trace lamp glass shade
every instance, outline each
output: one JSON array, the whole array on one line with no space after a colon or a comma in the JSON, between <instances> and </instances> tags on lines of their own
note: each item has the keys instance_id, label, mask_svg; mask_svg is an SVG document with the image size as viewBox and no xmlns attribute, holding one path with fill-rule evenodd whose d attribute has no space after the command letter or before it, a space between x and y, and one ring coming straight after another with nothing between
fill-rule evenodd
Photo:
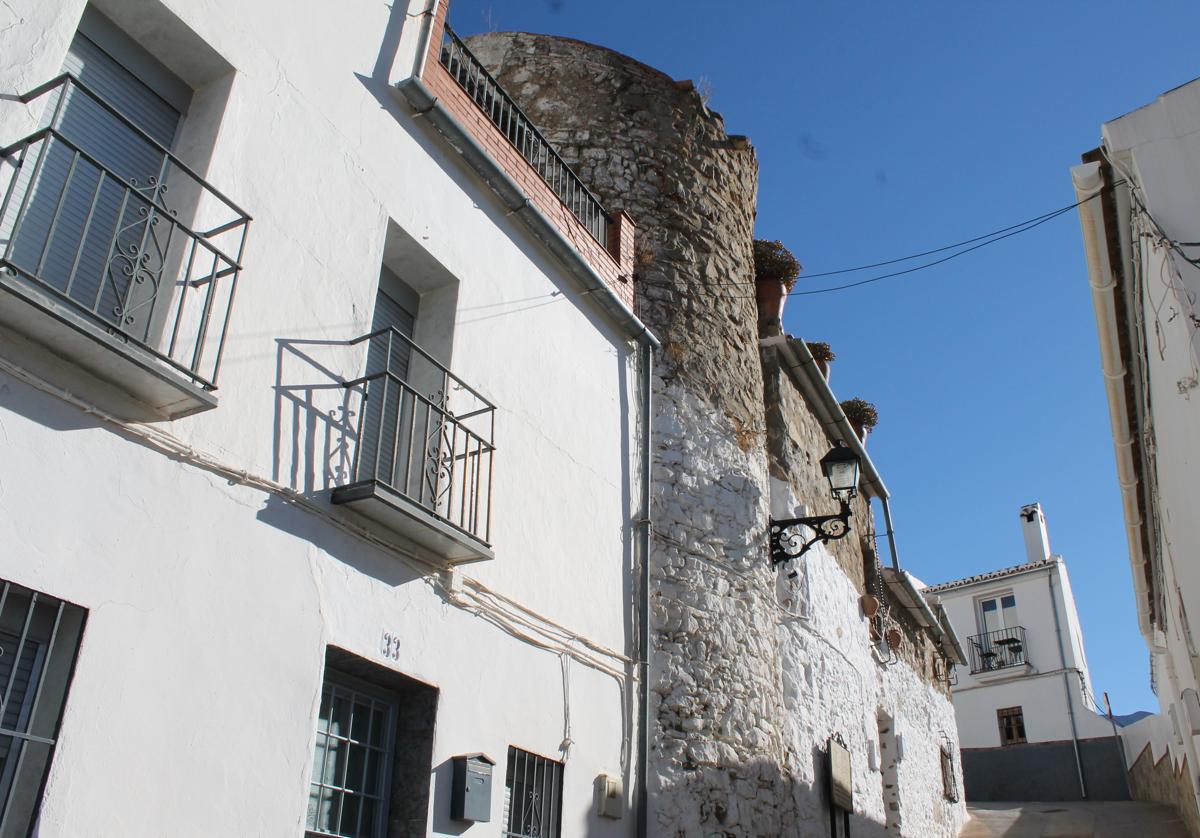
<instances>
[{"instance_id":1,"label":"lamp glass shade","mask_svg":"<svg viewBox=\"0 0 1200 838\"><path fill-rule=\"evenodd\" d=\"M857 492L859 465L859 459L849 448L839 444L829 451L821 461L821 469L829 481L834 497L853 497Z\"/></svg>"}]
</instances>

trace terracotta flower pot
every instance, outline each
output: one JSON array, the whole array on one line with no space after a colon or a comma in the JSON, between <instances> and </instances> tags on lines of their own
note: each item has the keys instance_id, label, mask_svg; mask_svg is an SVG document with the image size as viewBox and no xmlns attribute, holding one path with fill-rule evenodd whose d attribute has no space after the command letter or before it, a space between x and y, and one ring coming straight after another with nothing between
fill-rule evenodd
<instances>
[{"instance_id":1,"label":"terracotta flower pot","mask_svg":"<svg viewBox=\"0 0 1200 838\"><path fill-rule=\"evenodd\" d=\"M873 618L878 611L880 606L879 599L870 594L865 594L860 597L860 605L864 614L868 618Z\"/></svg>"},{"instance_id":2,"label":"terracotta flower pot","mask_svg":"<svg viewBox=\"0 0 1200 838\"><path fill-rule=\"evenodd\" d=\"M885 636L887 644L890 649L895 650L899 648L903 638L902 634L898 629L892 628L887 631Z\"/></svg>"},{"instance_id":3,"label":"terracotta flower pot","mask_svg":"<svg viewBox=\"0 0 1200 838\"><path fill-rule=\"evenodd\" d=\"M782 313L787 297L787 284L781 280L766 278L756 279L756 299L759 321L761 323L768 323L781 321Z\"/></svg>"},{"instance_id":4,"label":"terracotta flower pot","mask_svg":"<svg viewBox=\"0 0 1200 838\"><path fill-rule=\"evenodd\" d=\"M866 445L867 438L870 433L871 429L852 419L848 419L856 435L864 446Z\"/></svg>"}]
</instances>

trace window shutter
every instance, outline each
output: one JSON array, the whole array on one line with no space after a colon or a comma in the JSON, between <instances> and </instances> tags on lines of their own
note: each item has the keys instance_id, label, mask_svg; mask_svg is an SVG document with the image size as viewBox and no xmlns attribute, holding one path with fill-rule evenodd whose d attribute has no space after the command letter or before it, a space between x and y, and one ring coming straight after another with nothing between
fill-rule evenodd
<instances>
[{"instance_id":1,"label":"window shutter","mask_svg":"<svg viewBox=\"0 0 1200 838\"><path fill-rule=\"evenodd\" d=\"M382 335L369 342L365 374L369 375L387 370L396 378L386 376L374 379L367 384L361 437L359 443L359 467L355 480L378 479L404 492L410 489L406 486L396 486L398 465L407 462L412 455L408 450L408 424L413 421L414 399L411 393L404 393L395 379L407 382L412 351L402 339ZM393 328L405 337L412 339L415 324L416 298L391 271L383 268L372 320L372 332ZM401 300L402 295L412 299Z\"/></svg>"},{"instance_id":2,"label":"window shutter","mask_svg":"<svg viewBox=\"0 0 1200 838\"><path fill-rule=\"evenodd\" d=\"M111 264L110 246L129 254L132 248L143 248L149 232L145 217L149 204L137 198L126 199L127 184L148 197L158 179L169 180L164 153L91 97L67 85L46 104L42 123L49 126L57 114L56 128L66 140L48 139L43 146L44 157L27 211L12 245L12 261L63 291L74 273L69 295L87 308L111 318L119 304L124 279L108 279L109 271L120 271ZM85 34L78 33L69 46L64 68L157 142L170 148L182 114ZM150 305L139 307L139 317L120 324L123 331L148 342L152 308L170 297L169 288L150 299ZM72 143L116 175L101 182L100 172L88 161L71 166L75 151L66 143ZM139 49L133 42L119 45L128 55ZM138 66L160 66L148 55ZM169 192L159 200L170 208ZM177 78L163 82L185 87Z\"/></svg>"}]
</instances>

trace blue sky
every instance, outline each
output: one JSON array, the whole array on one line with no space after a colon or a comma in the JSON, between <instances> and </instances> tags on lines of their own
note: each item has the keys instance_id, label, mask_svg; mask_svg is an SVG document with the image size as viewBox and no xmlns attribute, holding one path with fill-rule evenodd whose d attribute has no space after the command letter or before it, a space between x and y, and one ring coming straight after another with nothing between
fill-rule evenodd
<instances>
[{"instance_id":1,"label":"blue sky","mask_svg":"<svg viewBox=\"0 0 1200 838\"><path fill-rule=\"evenodd\" d=\"M974 237L1074 202L1068 169L1099 142L1100 125L1199 75L1200 2L959 1L955 2L657 2L557 0L452 0L450 21L461 34L510 29L559 34L609 46L683 79L702 80L730 133L750 135L761 161L757 235L785 242L811 273L882 261ZM868 447L890 490L901 562L930 584L1019 563L1025 558L1017 511L1022 504L1040 500L1048 518L1052 548L1067 560L1082 620L1096 693L1109 690L1117 714L1157 707L1149 688L1147 652L1138 634L1095 331L1077 216L1074 211L1025 233L932 269L846 291L790 298L784 324L793 335L830 342L837 356L830 382L841 399L858 395L878 405L881 421ZM796 290L825 287L842 278L804 280Z\"/></svg>"}]
</instances>

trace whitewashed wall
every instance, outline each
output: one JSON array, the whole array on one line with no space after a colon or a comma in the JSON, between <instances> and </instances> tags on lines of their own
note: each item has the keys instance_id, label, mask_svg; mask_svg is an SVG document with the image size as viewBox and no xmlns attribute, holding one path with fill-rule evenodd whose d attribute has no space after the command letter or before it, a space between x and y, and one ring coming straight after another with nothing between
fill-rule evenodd
<instances>
[{"instance_id":1,"label":"whitewashed wall","mask_svg":"<svg viewBox=\"0 0 1200 838\"><path fill-rule=\"evenodd\" d=\"M1051 564L1036 566L1015 575L938 592L951 623L969 653L969 638L982 632L977 615L978 600L1010 592L1015 596L1019 623L1025 628L1026 658L1030 663L1028 674L1018 668L972 675L969 665L958 668L953 695L963 748L1000 746L996 712L999 708L1022 706L1028 742L1061 741L1072 736L1062 669L1081 671L1086 690L1080 687L1080 675L1069 671L1067 681L1076 718L1076 728L1080 739L1113 735L1110 723L1095 715L1082 634L1064 562L1058 557ZM1058 631L1062 637L1063 657L1060 657ZM1053 604L1049 580L1053 580ZM1056 629L1054 607L1059 621Z\"/></svg>"},{"instance_id":2,"label":"whitewashed wall","mask_svg":"<svg viewBox=\"0 0 1200 838\"><path fill-rule=\"evenodd\" d=\"M882 659L870 643L867 621L859 605L860 592L821 544L795 562L799 585L807 594L805 605L792 614L781 608L778 632L783 656L782 671L785 701L792 725L786 736L796 754L799 783L820 784L823 764L811 758L814 753L825 748L829 737L839 732L851 750L856 818L852 835L897 834L916 836L955 836L966 820L965 806L944 799L940 751L946 745L954 752L960 799L962 790L954 707L949 699L903 661ZM879 722L881 714L892 721L894 734L900 741L894 792L885 788L884 770L892 760L888 754L880 752ZM819 822L827 818L819 796L796 796L801 815ZM900 831L883 832L884 824L899 824ZM887 800L898 801L898 811L887 811Z\"/></svg>"},{"instance_id":3,"label":"whitewashed wall","mask_svg":"<svg viewBox=\"0 0 1200 838\"><path fill-rule=\"evenodd\" d=\"M1165 631L1151 630L1146 639L1154 658L1161 718L1143 726L1154 729L1156 757L1169 746L1177 761L1186 754L1194 779L1198 756L1193 724L1200 730L1200 718L1190 718L1183 692L1198 690L1196 621L1200 619L1200 570L1193 558L1200 547L1200 517L1195 515L1196 469L1200 459L1200 345L1196 340L1197 294L1200 290L1200 271L1162 243L1149 220L1136 211L1134 236L1142 232L1140 254L1131 249L1131 231L1127 226L1118 231L1135 280L1132 303L1141 319L1140 350L1136 370L1147 396L1137 408L1151 438L1149 495L1156 511L1156 552L1160 558L1160 607L1166 616ZM1194 81L1161 95L1156 101L1103 126L1104 143L1118 178L1130 178L1138 187L1138 199L1167 236L1180 241L1198 241L1196 221L1200 214L1200 83ZM1121 201L1122 224L1129 225L1129 203ZM1200 253L1193 246L1182 253L1195 259ZM1180 725L1182 743L1176 739L1175 725Z\"/></svg>"},{"instance_id":4,"label":"whitewashed wall","mask_svg":"<svg viewBox=\"0 0 1200 838\"><path fill-rule=\"evenodd\" d=\"M454 277L458 284L451 368L498 405L493 561L464 572L526 609L524 632L550 644L557 623L618 654L547 651L494 625L394 552L378 549L329 520L223 474L183 463L6 374L0 374L0 435L5 451L0 495L0 576L78 603L91 612L42 813L42 835L297 835L303 824L324 648L331 643L441 688L431 804L432 834L458 834L463 825L448 822L448 756L482 750L498 760L492 822L472 827L470 835L498 835L507 744L566 760L564 835L625 835L634 820L600 821L592 813L593 779L629 767L630 685L583 662L595 658L621 674L629 624L634 378L628 342L562 279L563 271L501 208L491 192L387 88L412 55L395 54L407 26L404 4L212 0L103 0L101 9L186 81L203 84L182 129L181 152L211 182L254 215L215 410L156 427L211 458L299 491L321 509L338 470L311 455L331 430L325 405L298 417L286 392L331 383L317 363L346 379L360 373L362 358L335 347L286 352L280 341L340 341L366 333L390 222L421 269ZM78 0L15 0L0 10L0 88L18 94L57 74L84 5ZM0 102L0 142L28 134L37 114L10 100ZM385 660L379 645L384 631L404 638L394 660Z\"/></svg>"}]
</instances>

